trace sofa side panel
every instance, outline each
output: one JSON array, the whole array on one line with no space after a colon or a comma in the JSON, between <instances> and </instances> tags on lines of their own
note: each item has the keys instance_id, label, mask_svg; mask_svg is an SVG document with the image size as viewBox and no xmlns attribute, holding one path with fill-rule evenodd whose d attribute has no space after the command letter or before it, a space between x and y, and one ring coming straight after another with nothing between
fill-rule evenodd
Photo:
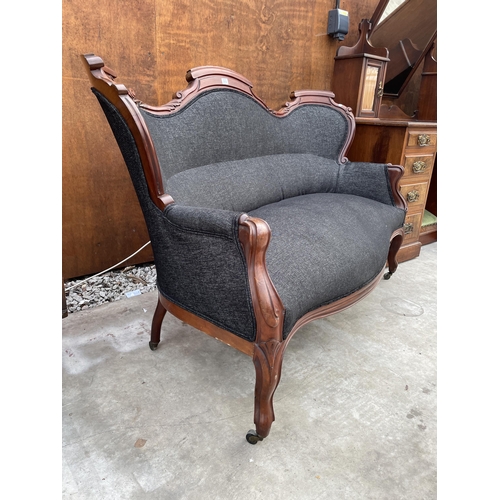
<instances>
[{"instance_id":1,"label":"sofa side panel","mask_svg":"<svg viewBox=\"0 0 500 500\"><path fill-rule=\"evenodd\" d=\"M367 198L389 205L396 206L393 196L389 176L386 164L361 162L348 162L340 167L336 192L344 194L351 194Z\"/></svg>"},{"instance_id":2,"label":"sofa side panel","mask_svg":"<svg viewBox=\"0 0 500 500\"><path fill-rule=\"evenodd\" d=\"M163 243L155 252L155 260L163 264L157 266L158 284L159 291L169 300L186 310L216 325L249 341L255 341L256 329L246 263L241 246L237 239L237 223L234 229L234 236L230 238L206 231L200 232L189 230L172 224L165 216L162 225L157 229L159 238Z\"/></svg>"}]
</instances>

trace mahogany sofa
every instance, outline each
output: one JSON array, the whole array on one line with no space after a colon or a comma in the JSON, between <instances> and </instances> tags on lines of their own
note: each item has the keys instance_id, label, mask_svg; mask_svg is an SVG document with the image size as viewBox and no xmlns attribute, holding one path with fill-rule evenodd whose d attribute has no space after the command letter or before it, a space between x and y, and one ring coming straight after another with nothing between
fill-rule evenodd
<instances>
[{"instance_id":1,"label":"mahogany sofa","mask_svg":"<svg viewBox=\"0 0 500 500\"><path fill-rule=\"evenodd\" d=\"M187 72L188 86L165 105L157 107L144 104L129 90L115 81L116 76L97 55L89 54L82 56L94 92L106 116L123 155L141 205L150 236L157 271L158 303L152 322L150 347L153 351L159 346L162 321L167 311L183 321L252 357L256 373L254 420L257 429L248 431L247 441L254 444L268 435L274 418L273 395L279 383L284 352L289 341L301 326L312 320L336 313L356 303L376 286L388 265L387 279L397 268L396 254L402 242L406 204L397 187L403 167L382 164L349 162L345 155L354 135L355 123L351 110L335 102L333 93L325 91L303 91L292 93L292 100L274 112L253 94L251 82L235 72L221 67L198 67Z\"/></svg>"}]
</instances>

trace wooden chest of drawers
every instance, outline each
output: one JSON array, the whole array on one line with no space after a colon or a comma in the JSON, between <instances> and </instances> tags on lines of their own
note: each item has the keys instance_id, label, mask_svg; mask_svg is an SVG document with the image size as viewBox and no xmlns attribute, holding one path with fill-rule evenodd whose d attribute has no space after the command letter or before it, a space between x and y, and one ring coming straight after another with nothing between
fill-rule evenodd
<instances>
[{"instance_id":1,"label":"wooden chest of drawers","mask_svg":"<svg viewBox=\"0 0 500 500\"><path fill-rule=\"evenodd\" d=\"M405 171L400 184L402 193L408 204L408 211L405 222L405 235L402 246L398 254L398 261L402 262L418 256L420 252L421 244L419 240L421 226L437 150L437 122L432 122L357 118L354 140L347 154L350 161L360 161L384 163L390 163L403 166Z\"/></svg>"}]
</instances>

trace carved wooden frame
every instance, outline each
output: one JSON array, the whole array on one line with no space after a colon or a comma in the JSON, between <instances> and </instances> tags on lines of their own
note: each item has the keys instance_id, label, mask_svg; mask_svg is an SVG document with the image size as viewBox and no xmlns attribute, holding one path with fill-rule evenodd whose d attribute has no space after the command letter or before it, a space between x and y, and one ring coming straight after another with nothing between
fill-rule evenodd
<instances>
[{"instance_id":1,"label":"carved wooden frame","mask_svg":"<svg viewBox=\"0 0 500 500\"><path fill-rule=\"evenodd\" d=\"M369 284L347 297L308 313L298 320L287 337L283 339L284 306L269 276L266 265L266 251L271 238L271 230L266 221L243 214L239 220L239 239L245 256L257 330L255 342L250 342L203 319L171 302L159 293L157 306L152 321L150 348L155 350L160 342L161 326L167 311L182 321L207 334L252 357L256 372L254 418L256 431L248 431L247 440L253 444L268 436L274 417L273 396L280 380L282 363L286 346L298 329L311 321L339 312L355 304L374 289L383 276L383 271ZM269 112L282 119L299 106L311 104L319 104L335 108L345 115L348 123L348 135L337 160L342 163L348 162L345 154L354 138L355 120L351 109L335 102L333 92L308 90L292 92L290 101L277 111L270 110L252 91L252 84L244 77L229 69L211 66L194 68L186 73L187 88L175 94L173 100L161 106L149 106L137 100L134 93L121 84L115 83L116 74L97 55L89 54L82 56L91 84L117 107L128 125L138 148L151 198L157 207L162 210L175 200L165 192L154 145L145 123L138 109L138 105L152 114L164 115L177 112L202 92L216 88L230 88L241 92L251 97ZM399 166L389 166L389 181L397 207L406 209L406 202L399 192L398 184L404 169ZM397 269L396 255L403 240L403 230L399 229L393 233L388 257L389 275Z\"/></svg>"}]
</instances>

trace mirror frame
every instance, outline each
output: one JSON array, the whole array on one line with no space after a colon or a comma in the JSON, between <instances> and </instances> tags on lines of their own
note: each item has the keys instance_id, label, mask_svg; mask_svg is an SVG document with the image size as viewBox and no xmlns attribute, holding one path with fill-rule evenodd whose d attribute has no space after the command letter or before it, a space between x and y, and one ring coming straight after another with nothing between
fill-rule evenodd
<instances>
[{"instance_id":1,"label":"mirror frame","mask_svg":"<svg viewBox=\"0 0 500 500\"><path fill-rule=\"evenodd\" d=\"M383 96L389 98L394 99L399 97L405 89L424 59L428 51L431 50L434 43L437 37L437 27L429 41L421 53L405 80L400 87L398 93L388 93L384 92ZM390 0L380 0L369 22L371 23L371 31L374 30L381 18ZM367 39L370 40L370 33L368 33ZM389 54L389 60L390 58L390 52Z\"/></svg>"}]
</instances>

